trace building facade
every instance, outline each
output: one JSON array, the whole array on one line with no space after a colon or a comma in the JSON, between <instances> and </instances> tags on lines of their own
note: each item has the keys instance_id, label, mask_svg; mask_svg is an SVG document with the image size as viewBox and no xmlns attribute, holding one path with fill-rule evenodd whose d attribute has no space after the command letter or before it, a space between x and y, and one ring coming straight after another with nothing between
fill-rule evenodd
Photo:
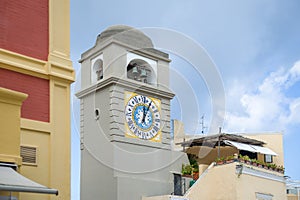
<instances>
[{"instance_id":1,"label":"building facade","mask_svg":"<svg viewBox=\"0 0 300 200\"><path fill-rule=\"evenodd\" d=\"M50 0L30 1L2 0L0 8L1 27L0 34L0 84L1 118L0 123L1 127L0 139L1 143L0 150L0 163L11 166L20 174L35 182L58 190L58 195L38 194L32 192L20 192L0 191L0 200L9 195L16 199L59 199L66 200L70 199L70 84L75 80L75 75L70 58L70 8L69 1Z\"/></svg>"},{"instance_id":2,"label":"building facade","mask_svg":"<svg viewBox=\"0 0 300 200\"><path fill-rule=\"evenodd\" d=\"M203 169L199 171L199 178L185 195L185 197L195 200L199 199L222 199L239 200L243 199L256 200L286 200L286 181L283 169L284 161L282 133L262 133L258 134L247 135L243 134L221 134L217 135L221 140L219 148L217 141L215 148L209 150L204 144L198 147L194 146L185 150L197 154L199 166ZM212 136L206 136L206 143L209 143ZM218 149L220 153L218 154Z\"/></svg>"},{"instance_id":3,"label":"building facade","mask_svg":"<svg viewBox=\"0 0 300 200\"><path fill-rule=\"evenodd\" d=\"M176 121L174 124L174 140L178 146L176 148L182 150L191 155L197 160L198 169L196 173L200 178L194 180L193 184L185 193L182 198L186 200L199 200L203 199L212 200L218 199L227 200L240 200L244 199L255 200L283 200L288 199L286 192L286 178L284 172L284 160L283 137L282 133L232 134L221 133L213 135L203 135L199 136L185 135L182 123ZM143 198L146 200L161 200L168 199L168 196L160 197Z\"/></svg>"}]
</instances>

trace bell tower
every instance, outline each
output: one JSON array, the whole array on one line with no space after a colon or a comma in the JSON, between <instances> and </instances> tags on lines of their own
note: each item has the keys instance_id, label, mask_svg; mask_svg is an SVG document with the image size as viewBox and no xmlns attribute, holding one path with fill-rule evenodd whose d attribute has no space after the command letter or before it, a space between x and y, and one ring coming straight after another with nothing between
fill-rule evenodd
<instances>
[{"instance_id":1,"label":"bell tower","mask_svg":"<svg viewBox=\"0 0 300 200\"><path fill-rule=\"evenodd\" d=\"M81 90L76 94L81 103L81 121L80 125L81 137L81 199L112 199L137 200L145 196L164 195L173 193L173 176L172 171L180 172L182 164L188 162L185 153L177 152L171 150L170 101L175 95L169 90L169 55L154 48L153 44L150 38L140 31L128 26L119 25L110 27L97 36L96 45L81 55Z\"/></svg>"}]
</instances>

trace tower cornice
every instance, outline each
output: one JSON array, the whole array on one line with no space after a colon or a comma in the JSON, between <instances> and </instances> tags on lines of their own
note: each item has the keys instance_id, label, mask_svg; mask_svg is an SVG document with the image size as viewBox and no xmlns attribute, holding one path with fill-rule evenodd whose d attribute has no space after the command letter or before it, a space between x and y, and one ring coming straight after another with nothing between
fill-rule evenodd
<instances>
[{"instance_id":1,"label":"tower cornice","mask_svg":"<svg viewBox=\"0 0 300 200\"><path fill-rule=\"evenodd\" d=\"M126 79L122 79L117 77L111 76L96 83L88 87L83 89L77 93L75 95L79 98L81 98L102 88L113 85L120 86L124 87L126 89L137 92L150 93L156 95L157 97L161 97L169 99L171 99L176 95L168 89L166 88L157 88L151 85L137 82L133 80Z\"/></svg>"},{"instance_id":2,"label":"tower cornice","mask_svg":"<svg viewBox=\"0 0 300 200\"><path fill-rule=\"evenodd\" d=\"M119 41L113 38L110 38L102 43L95 46L85 52L81 55L81 59L77 62L81 63L85 60L93 57L100 52L101 52L110 45L114 44L124 48L131 52L143 55L152 59L159 60L163 60L167 62L171 62L171 61L166 53L163 52L154 48L138 48L129 44Z\"/></svg>"}]
</instances>

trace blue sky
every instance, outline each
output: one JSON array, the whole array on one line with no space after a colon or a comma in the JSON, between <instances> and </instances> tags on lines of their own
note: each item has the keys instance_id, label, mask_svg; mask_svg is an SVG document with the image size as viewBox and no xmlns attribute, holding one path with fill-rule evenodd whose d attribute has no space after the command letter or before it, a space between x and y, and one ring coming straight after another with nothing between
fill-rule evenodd
<instances>
[{"instance_id":1,"label":"blue sky","mask_svg":"<svg viewBox=\"0 0 300 200\"><path fill-rule=\"evenodd\" d=\"M275 0L250 0L240 1L236 0L220 1L180 1L176 0L172 1L139 1L135 0L123 1L107 1L91 0L85 1L73 0L71 4L71 57L73 61L73 65L79 75L80 66L78 62L82 53L94 45L97 35L111 25L123 24L139 28L147 27L166 28L180 33L190 38L204 48L219 71L224 87L226 105L223 130L230 133L243 132L284 132L284 142L286 174L294 179L300 179L300 165L297 159L300 151L300 46L300 2L296 0L283 1ZM72 124L72 199L78 199L79 181L79 134L76 120L79 111L76 99L72 97L73 101L72 111L73 117ZM195 76L187 82L191 88L203 92L195 94L195 100L198 104L197 114L198 119L204 114L206 126L210 125L212 104L210 93L205 83L200 76ZM178 106L181 100L181 109L190 110L187 100L177 98L172 103L172 117L180 119L185 122L185 130L189 133L200 133L198 120L193 121L187 116L183 116ZM178 72L189 76L190 63L179 56L171 54L171 72ZM171 79L171 87L180 97L181 88L176 85L174 73ZM79 83L74 83L73 92L80 88Z\"/></svg>"}]
</instances>

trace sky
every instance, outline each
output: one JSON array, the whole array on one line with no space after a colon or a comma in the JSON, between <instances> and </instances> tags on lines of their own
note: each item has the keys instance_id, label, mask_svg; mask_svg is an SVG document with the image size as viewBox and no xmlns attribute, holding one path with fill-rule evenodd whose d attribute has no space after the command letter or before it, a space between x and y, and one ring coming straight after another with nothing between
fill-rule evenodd
<instances>
[{"instance_id":1,"label":"sky","mask_svg":"<svg viewBox=\"0 0 300 200\"><path fill-rule=\"evenodd\" d=\"M172 31L189 39L203 49L207 55L212 61L218 73L216 80L222 82L225 107L223 122L219 124L224 132L233 133L282 132L284 140L284 154L286 174L293 179L300 180L300 167L298 159L300 150L300 39L300 2L296 0L283 1L275 0L247 0L207 1L197 0L181 1L177 0L169 1L143 1L131 0L127 1L71 0L71 58L78 77L80 74L80 65L78 61L82 53L92 47L95 43L97 35L110 26L118 24L123 24L147 31L145 28L152 28ZM196 68L190 60L180 54L169 51L172 61L170 65L170 88L175 92L176 96L171 105L171 117L185 122L185 132L192 134L200 134L202 130L200 123L201 116L204 116L205 132L211 132L215 130L209 130L213 117L212 111L215 105L215 97L205 73L192 73ZM72 96L72 199L78 199L80 166L79 133L78 128L78 100ZM186 89L192 91L194 104L187 103L190 101L185 93ZM80 80L72 85L72 94L80 89ZM178 84L178 76L185 84Z\"/></svg>"}]
</instances>

